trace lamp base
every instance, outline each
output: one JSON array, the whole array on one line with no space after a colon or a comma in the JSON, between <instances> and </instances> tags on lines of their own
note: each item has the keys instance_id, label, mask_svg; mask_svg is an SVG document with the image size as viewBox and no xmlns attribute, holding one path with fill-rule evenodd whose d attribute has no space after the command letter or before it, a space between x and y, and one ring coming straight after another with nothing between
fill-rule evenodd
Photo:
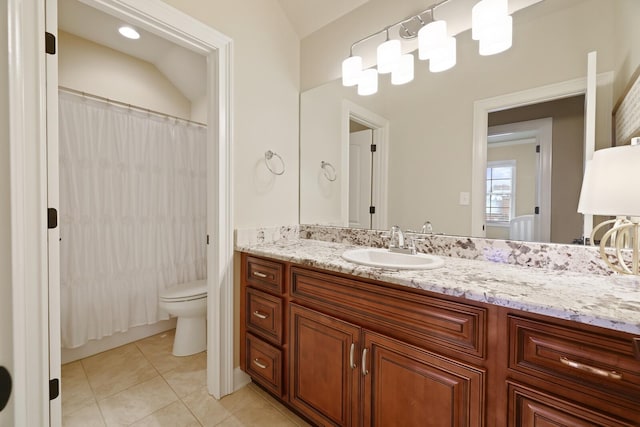
<instances>
[{"instance_id":1,"label":"lamp base","mask_svg":"<svg viewBox=\"0 0 640 427\"><path fill-rule=\"evenodd\" d=\"M600 255L608 266L615 272L623 274L640 275L640 222L638 217L632 217L631 220L624 218L606 221L600 224L592 230L591 241L594 242L595 233L603 226L609 224L613 224L612 228L605 233L600 242ZM617 260L617 264L612 263L609 256L606 252L606 245L610 240L615 251L615 257ZM632 254L631 265L629 265L622 252L630 243Z\"/></svg>"}]
</instances>

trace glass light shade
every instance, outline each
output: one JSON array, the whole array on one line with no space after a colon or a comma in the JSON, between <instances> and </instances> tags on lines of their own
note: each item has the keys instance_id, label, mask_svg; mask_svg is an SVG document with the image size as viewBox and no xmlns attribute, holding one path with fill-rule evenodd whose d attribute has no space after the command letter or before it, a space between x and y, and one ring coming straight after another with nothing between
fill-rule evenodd
<instances>
[{"instance_id":1,"label":"glass light shade","mask_svg":"<svg viewBox=\"0 0 640 427\"><path fill-rule=\"evenodd\" d=\"M484 32L482 37L479 41L479 54L485 56L496 54L504 51L508 49L512 46L512 36L513 20L511 16L507 15L500 20L495 22L491 27Z\"/></svg>"},{"instance_id":2,"label":"glass light shade","mask_svg":"<svg viewBox=\"0 0 640 427\"><path fill-rule=\"evenodd\" d=\"M499 20L508 15L508 4L507 0L482 0L472 8L472 39L477 40L481 40L485 31L489 29L493 26L494 22Z\"/></svg>"},{"instance_id":3,"label":"glass light shade","mask_svg":"<svg viewBox=\"0 0 640 427\"><path fill-rule=\"evenodd\" d=\"M449 69L455 66L457 58L456 57L456 49L457 43L455 37L448 37L440 48L433 53L429 61L429 70L432 72L441 72Z\"/></svg>"},{"instance_id":4,"label":"glass light shade","mask_svg":"<svg viewBox=\"0 0 640 427\"><path fill-rule=\"evenodd\" d=\"M376 93L378 89L378 73L375 68L371 68L366 70L362 71L360 80L358 84L358 90L357 88L358 95L364 96L371 95Z\"/></svg>"},{"instance_id":5,"label":"glass light shade","mask_svg":"<svg viewBox=\"0 0 640 427\"><path fill-rule=\"evenodd\" d=\"M342 62L342 82L344 86L354 86L358 84L363 67L362 62L362 57L358 56L351 56Z\"/></svg>"},{"instance_id":6,"label":"glass light shade","mask_svg":"<svg viewBox=\"0 0 640 427\"><path fill-rule=\"evenodd\" d=\"M424 60L430 59L434 51L442 47L447 38L447 26L446 21L438 20L439 21L434 21L421 28L418 32L418 37L419 59Z\"/></svg>"},{"instance_id":7,"label":"glass light shade","mask_svg":"<svg viewBox=\"0 0 640 427\"><path fill-rule=\"evenodd\" d=\"M377 49L377 65L378 73L382 74L391 73L396 65L399 61L401 56L401 41L393 39L395 40L389 40L379 45Z\"/></svg>"},{"instance_id":8,"label":"glass light shade","mask_svg":"<svg viewBox=\"0 0 640 427\"><path fill-rule=\"evenodd\" d=\"M640 198L637 194L637 186L640 181L640 146L620 146L595 151L592 161L587 162L577 211L584 214L640 217Z\"/></svg>"},{"instance_id":9,"label":"glass light shade","mask_svg":"<svg viewBox=\"0 0 640 427\"><path fill-rule=\"evenodd\" d=\"M391 75L391 83L394 85L400 85L408 83L414 79L414 58L413 54L409 53L409 54L402 55L399 62L392 72Z\"/></svg>"}]
</instances>

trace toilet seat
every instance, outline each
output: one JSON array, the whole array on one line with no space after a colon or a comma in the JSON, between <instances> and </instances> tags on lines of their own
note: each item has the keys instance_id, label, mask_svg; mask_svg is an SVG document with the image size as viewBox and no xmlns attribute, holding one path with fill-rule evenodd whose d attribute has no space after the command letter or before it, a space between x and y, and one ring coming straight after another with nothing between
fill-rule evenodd
<instances>
[{"instance_id":1,"label":"toilet seat","mask_svg":"<svg viewBox=\"0 0 640 427\"><path fill-rule=\"evenodd\" d=\"M177 302L190 301L205 298L207 297L207 280L195 280L197 281L187 282L173 286L162 291L159 297L160 301L167 302Z\"/></svg>"}]
</instances>

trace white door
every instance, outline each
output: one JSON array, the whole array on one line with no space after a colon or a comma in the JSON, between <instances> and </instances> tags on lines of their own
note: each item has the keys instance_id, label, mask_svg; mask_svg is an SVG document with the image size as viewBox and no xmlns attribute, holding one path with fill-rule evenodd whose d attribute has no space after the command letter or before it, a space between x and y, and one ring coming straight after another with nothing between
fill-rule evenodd
<instances>
[{"instance_id":1,"label":"white door","mask_svg":"<svg viewBox=\"0 0 640 427\"><path fill-rule=\"evenodd\" d=\"M372 181L372 153L371 149L373 134L373 130L364 130L351 133L349 143L349 226L355 228L371 228L371 215L369 210L371 205Z\"/></svg>"},{"instance_id":2,"label":"white door","mask_svg":"<svg viewBox=\"0 0 640 427\"><path fill-rule=\"evenodd\" d=\"M13 374L12 299L11 285L11 241L5 238L0 241L0 291L0 372L0 409L0 426L14 426L13 401L7 401L13 388L9 386L10 377L3 376ZM10 191L9 182L10 178L9 169L10 164L9 159L10 155L7 135L9 112L9 101L7 92L3 90L0 94L0 152L0 235L7 236L11 235L10 223ZM7 2L0 6L0 84L8 88L8 49Z\"/></svg>"},{"instance_id":3,"label":"white door","mask_svg":"<svg viewBox=\"0 0 640 427\"><path fill-rule=\"evenodd\" d=\"M59 179L58 132L58 64L57 41L57 0L45 0L45 28L48 33L53 35L50 39L52 44L55 36L55 53L47 53L46 58L46 87L47 105L46 110L47 132L47 204L50 216L47 237L48 256L49 324L49 380L53 382L53 389L57 388L57 396L50 400L50 427L61 427L62 414L61 409L61 351L60 308L60 235L57 223L59 206Z\"/></svg>"}]
</instances>

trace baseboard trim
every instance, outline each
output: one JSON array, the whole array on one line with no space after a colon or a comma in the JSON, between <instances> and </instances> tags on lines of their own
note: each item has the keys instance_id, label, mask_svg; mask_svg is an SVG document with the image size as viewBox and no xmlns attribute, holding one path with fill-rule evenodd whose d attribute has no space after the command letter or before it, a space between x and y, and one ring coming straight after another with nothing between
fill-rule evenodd
<instances>
[{"instance_id":1,"label":"baseboard trim","mask_svg":"<svg viewBox=\"0 0 640 427\"><path fill-rule=\"evenodd\" d=\"M239 368L241 367L235 367L234 370L234 392L237 391L245 386L251 382L251 377Z\"/></svg>"},{"instance_id":2,"label":"baseboard trim","mask_svg":"<svg viewBox=\"0 0 640 427\"><path fill-rule=\"evenodd\" d=\"M121 333L117 333L99 340L92 340L80 347L70 349L64 348L61 349L61 363L65 364L91 356L108 350L170 330L176 328L176 317L171 319L160 321L151 325L144 325L132 328L125 332Z\"/></svg>"}]
</instances>

